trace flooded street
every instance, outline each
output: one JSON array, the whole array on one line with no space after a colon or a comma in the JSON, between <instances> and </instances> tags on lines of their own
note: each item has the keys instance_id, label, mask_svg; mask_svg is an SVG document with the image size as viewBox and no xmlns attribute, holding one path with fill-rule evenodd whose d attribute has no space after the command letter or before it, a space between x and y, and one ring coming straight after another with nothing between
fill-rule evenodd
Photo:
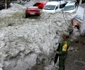
<instances>
[{"instance_id":1,"label":"flooded street","mask_svg":"<svg viewBox=\"0 0 85 70\"><path fill-rule=\"evenodd\" d=\"M72 26L71 19L74 17L75 13L73 14L61 12L54 13L48 14L50 13L43 13L41 9L41 15L39 17L35 16L31 16L27 18L25 18L25 11L27 6L33 5L33 3L41 0L36 0L34 1L32 0L25 5L25 6L17 4L16 4L12 7L8 9L1 10L0 13L0 70L58 70L58 67L53 65L54 58L55 54L55 51L58 46L59 42L61 41L61 37L64 32L69 32L69 34L72 30ZM81 36L83 37L76 37L79 39L75 40L72 40L68 55L68 57L66 61L66 70L85 70L85 36ZM75 39L74 35L71 37ZM78 33L76 34L77 36L78 34ZM75 33L75 31L73 32Z\"/></svg>"}]
</instances>

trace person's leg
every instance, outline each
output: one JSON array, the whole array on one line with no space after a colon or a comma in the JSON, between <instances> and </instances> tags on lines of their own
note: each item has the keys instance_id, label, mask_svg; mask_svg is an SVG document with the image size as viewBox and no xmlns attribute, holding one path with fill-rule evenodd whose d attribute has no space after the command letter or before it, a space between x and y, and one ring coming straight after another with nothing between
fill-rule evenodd
<instances>
[{"instance_id":1,"label":"person's leg","mask_svg":"<svg viewBox=\"0 0 85 70\"><path fill-rule=\"evenodd\" d=\"M56 63L58 58L58 54L56 54L54 60L55 65Z\"/></svg>"},{"instance_id":2,"label":"person's leg","mask_svg":"<svg viewBox=\"0 0 85 70\"><path fill-rule=\"evenodd\" d=\"M65 59L59 58L59 70L65 70Z\"/></svg>"}]
</instances>

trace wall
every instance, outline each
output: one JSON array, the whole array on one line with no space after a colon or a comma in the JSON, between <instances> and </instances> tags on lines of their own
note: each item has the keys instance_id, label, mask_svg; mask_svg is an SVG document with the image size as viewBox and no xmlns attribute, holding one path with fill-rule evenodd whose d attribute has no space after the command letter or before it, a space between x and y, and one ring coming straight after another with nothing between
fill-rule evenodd
<instances>
[{"instance_id":1,"label":"wall","mask_svg":"<svg viewBox=\"0 0 85 70\"><path fill-rule=\"evenodd\" d=\"M84 24L85 20L84 21L85 17L84 13L85 13L84 5L80 5L82 6L79 6L77 11L77 15L81 18L82 22L80 29L80 31L81 35L85 33L85 22ZM80 10L81 10L81 11L80 12Z\"/></svg>"},{"instance_id":2,"label":"wall","mask_svg":"<svg viewBox=\"0 0 85 70\"><path fill-rule=\"evenodd\" d=\"M85 20L83 20L81 27L81 34L84 35L85 33ZM84 11L84 15L83 19L85 19L85 8Z\"/></svg>"}]
</instances>

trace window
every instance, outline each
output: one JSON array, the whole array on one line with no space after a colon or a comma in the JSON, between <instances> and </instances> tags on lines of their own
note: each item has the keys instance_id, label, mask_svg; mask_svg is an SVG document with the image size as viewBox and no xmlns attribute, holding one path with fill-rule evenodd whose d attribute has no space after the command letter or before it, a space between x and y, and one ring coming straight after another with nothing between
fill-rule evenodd
<instances>
[{"instance_id":1,"label":"window","mask_svg":"<svg viewBox=\"0 0 85 70\"><path fill-rule=\"evenodd\" d=\"M54 10L56 6L54 5L46 5L44 9L47 10Z\"/></svg>"},{"instance_id":2,"label":"window","mask_svg":"<svg viewBox=\"0 0 85 70\"><path fill-rule=\"evenodd\" d=\"M68 10L72 10L75 9L75 5L68 5L70 6L65 6L64 9L64 11Z\"/></svg>"},{"instance_id":3,"label":"window","mask_svg":"<svg viewBox=\"0 0 85 70\"><path fill-rule=\"evenodd\" d=\"M58 9L58 5L55 9L56 11Z\"/></svg>"},{"instance_id":4,"label":"window","mask_svg":"<svg viewBox=\"0 0 85 70\"><path fill-rule=\"evenodd\" d=\"M62 4L61 3L60 8L64 8L66 4Z\"/></svg>"}]
</instances>

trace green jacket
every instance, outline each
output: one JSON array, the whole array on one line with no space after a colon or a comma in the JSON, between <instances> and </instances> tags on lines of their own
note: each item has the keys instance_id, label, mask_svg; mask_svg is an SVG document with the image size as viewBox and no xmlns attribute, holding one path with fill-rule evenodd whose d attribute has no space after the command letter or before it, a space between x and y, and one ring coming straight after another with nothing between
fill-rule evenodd
<instances>
[{"instance_id":1,"label":"green jacket","mask_svg":"<svg viewBox=\"0 0 85 70\"><path fill-rule=\"evenodd\" d=\"M70 43L70 41L68 40L63 40L60 45L59 52L59 57L64 58L66 58L68 50Z\"/></svg>"}]
</instances>

